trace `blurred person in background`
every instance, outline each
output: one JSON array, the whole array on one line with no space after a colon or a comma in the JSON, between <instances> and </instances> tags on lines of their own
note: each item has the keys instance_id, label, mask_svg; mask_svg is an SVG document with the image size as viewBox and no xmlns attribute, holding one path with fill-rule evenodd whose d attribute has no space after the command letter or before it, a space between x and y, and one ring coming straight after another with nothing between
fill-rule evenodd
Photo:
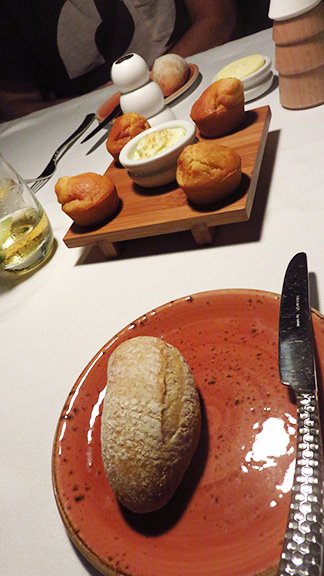
<instances>
[{"instance_id":1,"label":"blurred person in background","mask_svg":"<svg viewBox=\"0 0 324 576\"><path fill-rule=\"evenodd\" d=\"M238 15L237 22L237 33L238 37L249 35L267 28L272 27L272 20L270 20L268 16L270 0L237 0Z\"/></svg>"},{"instance_id":2,"label":"blurred person in background","mask_svg":"<svg viewBox=\"0 0 324 576\"><path fill-rule=\"evenodd\" d=\"M26 3L19 0L0 0L0 121L5 121L83 94L109 83L111 66L116 59L128 52L139 53L151 67L156 57L168 51L187 57L265 28L272 24L268 17L269 0L49 0L30 0Z\"/></svg>"},{"instance_id":3,"label":"blurred person in background","mask_svg":"<svg viewBox=\"0 0 324 576\"><path fill-rule=\"evenodd\" d=\"M31 0L24 2L20 0L1 0L0 7L0 120L6 121L85 93L107 84L110 78L110 70L114 61L128 51L140 54L150 67L158 56L169 51L186 57L224 43L234 38L237 33L238 19L236 0Z\"/></svg>"}]
</instances>

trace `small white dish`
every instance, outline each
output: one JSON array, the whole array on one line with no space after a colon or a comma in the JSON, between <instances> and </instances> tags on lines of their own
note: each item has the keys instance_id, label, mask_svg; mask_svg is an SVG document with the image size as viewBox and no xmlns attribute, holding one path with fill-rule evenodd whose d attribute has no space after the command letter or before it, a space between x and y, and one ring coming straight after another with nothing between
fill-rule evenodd
<instances>
[{"instance_id":1,"label":"small white dish","mask_svg":"<svg viewBox=\"0 0 324 576\"><path fill-rule=\"evenodd\" d=\"M317 6L322 0L271 0L268 14L270 19L275 20L283 20L293 18L303 14L311 10Z\"/></svg>"},{"instance_id":2,"label":"small white dish","mask_svg":"<svg viewBox=\"0 0 324 576\"><path fill-rule=\"evenodd\" d=\"M270 57L260 55L247 55L232 62L219 71L212 81L214 81L224 77L227 72L242 81L244 89L245 102L247 102L258 97L267 91L271 85L273 80L273 74L271 69L272 61ZM253 58L256 60L256 56L263 59L263 65L251 73L248 73L249 67L246 63Z\"/></svg>"},{"instance_id":3,"label":"small white dish","mask_svg":"<svg viewBox=\"0 0 324 576\"><path fill-rule=\"evenodd\" d=\"M269 75L271 71L271 67L272 63L271 58L267 56L264 56L264 63L262 67L255 72L242 79L244 87L244 91L254 87L261 85Z\"/></svg>"},{"instance_id":4,"label":"small white dish","mask_svg":"<svg viewBox=\"0 0 324 576\"><path fill-rule=\"evenodd\" d=\"M127 170L129 175L133 182L143 187L153 187L165 185L175 180L177 159L185 146L191 143L195 140L195 126L191 121L185 120L174 120L168 121L146 130L129 141L120 152L119 159L122 166ZM161 148L161 146L156 154L152 156L139 158L135 157L140 141L143 139L142 145L146 141L148 136L153 135L152 140L159 138L159 132L161 132L161 138L165 131L173 131L178 129L182 129L184 133L180 135L174 143Z\"/></svg>"},{"instance_id":5,"label":"small white dish","mask_svg":"<svg viewBox=\"0 0 324 576\"><path fill-rule=\"evenodd\" d=\"M269 90L273 82L273 75L272 71L270 71L265 79L260 83L246 90L244 90L244 96L245 102L248 102L255 99L259 97Z\"/></svg>"}]
</instances>

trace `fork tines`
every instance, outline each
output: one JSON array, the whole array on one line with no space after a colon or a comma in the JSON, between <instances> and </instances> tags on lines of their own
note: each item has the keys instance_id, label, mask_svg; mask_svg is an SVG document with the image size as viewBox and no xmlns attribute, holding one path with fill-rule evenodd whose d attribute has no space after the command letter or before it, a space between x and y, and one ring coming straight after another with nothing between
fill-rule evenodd
<instances>
[{"instance_id":1,"label":"fork tines","mask_svg":"<svg viewBox=\"0 0 324 576\"><path fill-rule=\"evenodd\" d=\"M35 181L29 188L33 193L36 193L49 181L50 177L48 177L43 179Z\"/></svg>"}]
</instances>

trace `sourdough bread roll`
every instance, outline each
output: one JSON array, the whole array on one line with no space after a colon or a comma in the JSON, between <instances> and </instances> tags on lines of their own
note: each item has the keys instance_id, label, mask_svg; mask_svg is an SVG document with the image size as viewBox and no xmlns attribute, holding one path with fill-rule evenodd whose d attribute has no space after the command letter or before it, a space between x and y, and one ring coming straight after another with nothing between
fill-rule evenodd
<instances>
[{"instance_id":1,"label":"sourdough bread roll","mask_svg":"<svg viewBox=\"0 0 324 576\"><path fill-rule=\"evenodd\" d=\"M188 79L190 71L189 66L185 59L179 55L171 53L167 53L157 58L153 64L151 76L152 80L158 83L163 92L164 96L167 97L175 92L185 84Z\"/></svg>"},{"instance_id":2,"label":"sourdough bread roll","mask_svg":"<svg viewBox=\"0 0 324 576\"><path fill-rule=\"evenodd\" d=\"M111 354L108 364L106 397L104 401L101 425L101 443L103 464L110 484L120 503L133 512L144 513L155 511L165 505L174 493L188 467L197 445L200 433L200 400L191 371L184 358L177 349L157 337L141 336L125 341Z\"/></svg>"}]
</instances>

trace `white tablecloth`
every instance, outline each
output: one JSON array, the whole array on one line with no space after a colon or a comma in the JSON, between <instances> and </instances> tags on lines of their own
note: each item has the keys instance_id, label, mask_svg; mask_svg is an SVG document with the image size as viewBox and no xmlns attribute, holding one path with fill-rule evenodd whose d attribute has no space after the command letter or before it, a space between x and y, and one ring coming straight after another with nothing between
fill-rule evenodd
<instances>
[{"instance_id":1,"label":"white tablecloth","mask_svg":"<svg viewBox=\"0 0 324 576\"><path fill-rule=\"evenodd\" d=\"M38 194L52 224L57 244L55 255L43 268L24 280L1 277L0 321L1 325L1 542L1 574L13 576L80 576L95 572L81 560L70 543L56 508L51 486L51 456L53 437L60 412L71 387L85 365L105 342L129 322L161 304L185 295L212 289L249 288L280 292L284 273L289 260L298 250L307 252L312 289L312 302L318 309L324 309L324 246L323 237L324 207L324 105L299 112L281 108L276 78L272 91L247 105L247 109L270 104L272 117L251 218L248 222L224 226L218 230L214 246L198 248L189 233L174 234L128 242L119 259L107 261L93 250L67 249L62 239L71 222L61 209L52 190L58 176L88 171L103 172L110 162L104 143L90 155L85 155L94 141L75 144L59 163L57 173ZM34 177L43 169L53 151L81 121L86 113L94 111L114 88L110 87L0 126L1 151L24 177ZM191 106L219 69L229 62L246 54L258 52L274 57L271 29L187 59L200 67L202 82L189 96L172 106L177 116L188 118Z\"/></svg>"}]
</instances>

